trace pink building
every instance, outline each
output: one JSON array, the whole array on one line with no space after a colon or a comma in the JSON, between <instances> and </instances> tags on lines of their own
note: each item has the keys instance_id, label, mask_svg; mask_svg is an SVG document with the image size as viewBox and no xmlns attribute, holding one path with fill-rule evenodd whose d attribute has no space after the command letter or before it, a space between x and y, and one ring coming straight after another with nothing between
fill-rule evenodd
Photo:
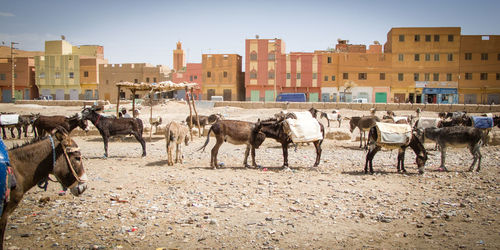
<instances>
[{"instance_id":1,"label":"pink building","mask_svg":"<svg viewBox=\"0 0 500 250\"><path fill-rule=\"evenodd\" d=\"M186 66L185 70L183 70L176 72L172 73L172 76L171 81L175 83L188 82L198 83L198 87L193 90L193 93L195 97L195 99L200 100L202 99L202 64L200 63L187 63Z\"/></svg>"}]
</instances>

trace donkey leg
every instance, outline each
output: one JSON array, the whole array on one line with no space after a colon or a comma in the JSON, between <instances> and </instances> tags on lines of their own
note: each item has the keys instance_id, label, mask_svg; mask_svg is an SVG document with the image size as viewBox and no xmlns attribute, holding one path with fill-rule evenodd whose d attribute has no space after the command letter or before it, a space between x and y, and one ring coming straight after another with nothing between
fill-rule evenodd
<instances>
[{"instance_id":1,"label":"donkey leg","mask_svg":"<svg viewBox=\"0 0 500 250\"><path fill-rule=\"evenodd\" d=\"M171 142L167 142L166 146L167 154L167 165L171 166L173 165L172 148L173 148L171 144L169 143Z\"/></svg>"},{"instance_id":2,"label":"donkey leg","mask_svg":"<svg viewBox=\"0 0 500 250\"><path fill-rule=\"evenodd\" d=\"M141 134L134 132L132 133L138 142L140 142L142 149L143 153L142 151L142 157L145 157L146 155L146 144Z\"/></svg>"},{"instance_id":3,"label":"donkey leg","mask_svg":"<svg viewBox=\"0 0 500 250\"><path fill-rule=\"evenodd\" d=\"M108 143L109 137L107 136L103 136L104 148L105 151L104 156L106 159L108 156Z\"/></svg>"},{"instance_id":4,"label":"donkey leg","mask_svg":"<svg viewBox=\"0 0 500 250\"><path fill-rule=\"evenodd\" d=\"M251 149L252 165L254 168L259 168L259 165L256 164L255 157L255 147L252 146Z\"/></svg>"},{"instance_id":5,"label":"donkey leg","mask_svg":"<svg viewBox=\"0 0 500 250\"><path fill-rule=\"evenodd\" d=\"M284 157L283 169L287 169L289 168L288 161L288 143L282 143L283 159Z\"/></svg>"},{"instance_id":6,"label":"donkey leg","mask_svg":"<svg viewBox=\"0 0 500 250\"><path fill-rule=\"evenodd\" d=\"M181 149L180 145L182 144L176 144L176 158L175 162L177 163L181 163L182 165Z\"/></svg>"},{"instance_id":7,"label":"donkey leg","mask_svg":"<svg viewBox=\"0 0 500 250\"><path fill-rule=\"evenodd\" d=\"M448 171L446 167L445 168L446 152L446 147L444 145L440 145L441 151L441 162L440 169L443 169L444 171Z\"/></svg>"},{"instance_id":8,"label":"donkey leg","mask_svg":"<svg viewBox=\"0 0 500 250\"><path fill-rule=\"evenodd\" d=\"M359 148L362 148L363 137L363 133L361 129L360 130L360 144Z\"/></svg>"},{"instance_id":9,"label":"donkey leg","mask_svg":"<svg viewBox=\"0 0 500 250\"><path fill-rule=\"evenodd\" d=\"M405 148L400 148L398 151L398 163L397 168L398 172L403 171L403 173L406 173L406 169L404 167Z\"/></svg>"},{"instance_id":10,"label":"donkey leg","mask_svg":"<svg viewBox=\"0 0 500 250\"><path fill-rule=\"evenodd\" d=\"M218 163L217 162L217 157L218 151L223 142L222 140L217 140L216 144L214 146L211 151L211 165L213 169L216 169Z\"/></svg>"},{"instance_id":11,"label":"donkey leg","mask_svg":"<svg viewBox=\"0 0 500 250\"><path fill-rule=\"evenodd\" d=\"M2 126L2 131L3 137L1 137L5 140L6 139L6 135L5 128L6 127Z\"/></svg>"},{"instance_id":12,"label":"donkey leg","mask_svg":"<svg viewBox=\"0 0 500 250\"><path fill-rule=\"evenodd\" d=\"M250 145L247 144L246 147L245 151L244 160L243 164L245 168L249 168L250 167L247 162L248 157L250 150ZM253 157L252 160L254 160Z\"/></svg>"},{"instance_id":13,"label":"donkey leg","mask_svg":"<svg viewBox=\"0 0 500 250\"><path fill-rule=\"evenodd\" d=\"M481 163L482 155L480 151L480 149L481 145L476 146L478 147L476 153L478 156L478 165L476 171L478 172L480 171Z\"/></svg>"},{"instance_id":14,"label":"donkey leg","mask_svg":"<svg viewBox=\"0 0 500 250\"><path fill-rule=\"evenodd\" d=\"M318 167L318 164L319 166L322 151L321 146L321 142L323 142L319 140L312 143L314 144L316 151L316 159L315 163L313 167Z\"/></svg>"}]
</instances>

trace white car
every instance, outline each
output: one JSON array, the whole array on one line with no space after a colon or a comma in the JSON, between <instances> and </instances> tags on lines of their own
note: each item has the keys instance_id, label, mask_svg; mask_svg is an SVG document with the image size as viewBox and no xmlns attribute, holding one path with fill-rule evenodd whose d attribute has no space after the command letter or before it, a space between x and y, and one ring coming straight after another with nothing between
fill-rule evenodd
<instances>
[{"instance_id":1,"label":"white car","mask_svg":"<svg viewBox=\"0 0 500 250\"><path fill-rule=\"evenodd\" d=\"M355 98L357 99L353 99L352 102L357 103L368 103L368 102L367 98Z\"/></svg>"}]
</instances>

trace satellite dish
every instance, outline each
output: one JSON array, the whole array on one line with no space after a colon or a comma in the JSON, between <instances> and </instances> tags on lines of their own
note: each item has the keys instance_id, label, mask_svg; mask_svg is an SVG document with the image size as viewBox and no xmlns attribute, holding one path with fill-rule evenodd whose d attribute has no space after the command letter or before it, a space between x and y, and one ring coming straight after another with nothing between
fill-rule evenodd
<instances>
[{"instance_id":1,"label":"satellite dish","mask_svg":"<svg viewBox=\"0 0 500 250\"><path fill-rule=\"evenodd\" d=\"M63 35L61 35L61 40L65 40L65 36Z\"/></svg>"}]
</instances>

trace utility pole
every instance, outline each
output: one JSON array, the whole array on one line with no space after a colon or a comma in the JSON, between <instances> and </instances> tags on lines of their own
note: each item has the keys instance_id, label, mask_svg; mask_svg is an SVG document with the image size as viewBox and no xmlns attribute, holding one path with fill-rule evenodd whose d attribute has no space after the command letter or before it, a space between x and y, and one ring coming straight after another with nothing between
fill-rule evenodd
<instances>
[{"instance_id":1,"label":"utility pole","mask_svg":"<svg viewBox=\"0 0 500 250\"><path fill-rule=\"evenodd\" d=\"M277 87L278 69L277 65L278 59L278 41L279 40L275 39L274 49L275 51L274 55L275 59L274 70L275 75L274 76L274 102L276 102L277 98Z\"/></svg>"},{"instance_id":2,"label":"utility pole","mask_svg":"<svg viewBox=\"0 0 500 250\"><path fill-rule=\"evenodd\" d=\"M13 50L18 48L14 48L14 45L19 43L13 42L11 42L11 70L12 88L12 103L15 103L15 68L14 55L17 54Z\"/></svg>"}]
</instances>

